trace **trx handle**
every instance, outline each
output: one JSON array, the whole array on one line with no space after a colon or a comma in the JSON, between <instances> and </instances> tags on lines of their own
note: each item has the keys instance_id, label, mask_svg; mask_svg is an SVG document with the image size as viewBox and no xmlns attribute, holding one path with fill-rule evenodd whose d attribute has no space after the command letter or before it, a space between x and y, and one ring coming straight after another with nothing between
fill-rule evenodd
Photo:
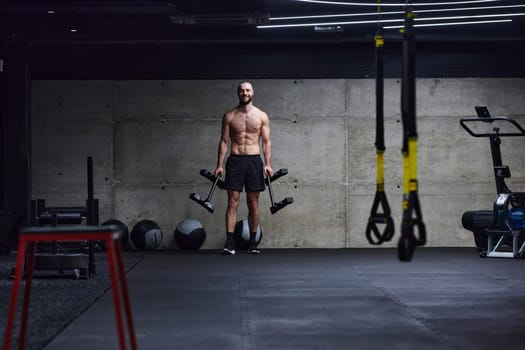
<instances>
[{"instance_id":1,"label":"trx handle","mask_svg":"<svg viewBox=\"0 0 525 350\"><path fill-rule=\"evenodd\" d=\"M402 261L410 261L417 246L422 246L426 244L426 227L423 221L421 209L418 194L418 184L416 176L417 166L417 138L410 138L408 141L408 147L409 151L406 157L404 155L404 162L408 167L408 176L404 175L404 179L408 178L407 184L408 192L404 195L403 202L403 213L401 227L401 235L398 244L398 258ZM417 227L417 234L415 229Z\"/></svg>"},{"instance_id":2,"label":"trx handle","mask_svg":"<svg viewBox=\"0 0 525 350\"><path fill-rule=\"evenodd\" d=\"M383 83L384 77L384 66L383 51L384 41L381 35L375 35L376 55L376 139L375 143L376 149L377 169L376 192L365 234L369 243L373 245L379 245L393 238L395 231L394 221L391 216L390 207L384 189L384 153L385 149L384 136L384 122L383 103L384 87ZM378 225L385 225L383 232L380 232ZM380 206L382 207L382 213L377 213Z\"/></svg>"},{"instance_id":3,"label":"trx handle","mask_svg":"<svg viewBox=\"0 0 525 350\"><path fill-rule=\"evenodd\" d=\"M386 195L383 189L378 185L366 230L366 237L369 243L373 245L379 245L392 239L395 232L395 227L393 219L392 220L390 209ZM383 232L381 233L377 225L385 225ZM378 209L381 204L383 209L383 213L378 213Z\"/></svg>"},{"instance_id":4,"label":"trx handle","mask_svg":"<svg viewBox=\"0 0 525 350\"><path fill-rule=\"evenodd\" d=\"M403 34L403 75L401 91L401 110L403 126L403 146L402 150L403 158L403 213L401 227L401 234L398 244L398 256L401 261L411 261L416 246L423 246L426 242L426 229L423 220L418 195L417 168L417 138L416 115L416 92L415 69L415 38L413 28L414 14L408 0L405 12L405 24ZM417 228L418 233L416 235L415 228Z\"/></svg>"}]
</instances>

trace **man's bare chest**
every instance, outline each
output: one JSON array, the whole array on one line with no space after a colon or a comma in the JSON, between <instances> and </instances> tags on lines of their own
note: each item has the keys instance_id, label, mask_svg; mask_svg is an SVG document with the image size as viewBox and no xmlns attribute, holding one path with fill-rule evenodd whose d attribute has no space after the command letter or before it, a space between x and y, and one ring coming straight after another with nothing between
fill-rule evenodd
<instances>
[{"instance_id":1,"label":"man's bare chest","mask_svg":"<svg viewBox=\"0 0 525 350\"><path fill-rule=\"evenodd\" d=\"M254 114L246 113L239 113L234 116L231 126L237 132L241 132L256 133L260 130L262 122L260 117Z\"/></svg>"}]
</instances>

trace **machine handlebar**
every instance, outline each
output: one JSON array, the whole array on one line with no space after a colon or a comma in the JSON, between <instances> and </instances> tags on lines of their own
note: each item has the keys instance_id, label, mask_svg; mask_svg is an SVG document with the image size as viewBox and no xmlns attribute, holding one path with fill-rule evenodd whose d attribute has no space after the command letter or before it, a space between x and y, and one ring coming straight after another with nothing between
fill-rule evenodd
<instances>
[{"instance_id":1,"label":"machine handlebar","mask_svg":"<svg viewBox=\"0 0 525 350\"><path fill-rule=\"evenodd\" d=\"M525 129L516 121L509 117L503 116L498 116L496 117L490 117L476 118L472 117L468 118L463 118L460 120L460 124L471 136L476 137L490 137L496 134L500 137L517 136L525 136ZM499 132L499 129L494 129L494 132L489 133L476 131L469 127L466 123L475 122L493 123L495 121L503 121L511 123L515 127L517 131L513 132Z\"/></svg>"}]
</instances>

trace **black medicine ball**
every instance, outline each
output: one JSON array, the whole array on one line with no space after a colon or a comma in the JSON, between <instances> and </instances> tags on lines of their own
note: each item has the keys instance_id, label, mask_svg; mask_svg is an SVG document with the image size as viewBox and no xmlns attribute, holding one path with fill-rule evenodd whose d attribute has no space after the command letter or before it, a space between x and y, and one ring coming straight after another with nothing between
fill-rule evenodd
<instances>
[{"instance_id":1,"label":"black medicine ball","mask_svg":"<svg viewBox=\"0 0 525 350\"><path fill-rule=\"evenodd\" d=\"M162 240L163 234L158 224L151 220L141 220L135 224L131 232L131 240L133 244L137 249L142 250L155 250L160 247Z\"/></svg>"},{"instance_id":2,"label":"black medicine ball","mask_svg":"<svg viewBox=\"0 0 525 350\"><path fill-rule=\"evenodd\" d=\"M123 249L127 249L129 244L129 231L127 225L125 225L122 221L115 219L110 219L102 223L103 227L104 226L114 225L117 226L119 230L121 235L121 239L122 247Z\"/></svg>"},{"instance_id":3,"label":"black medicine ball","mask_svg":"<svg viewBox=\"0 0 525 350\"><path fill-rule=\"evenodd\" d=\"M206 232L202 225L198 220L190 219L185 219L179 223L174 232L174 238L179 248L183 250L197 250L201 247L204 242L206 238Z\"/></svg>"},{"instance_id":4,"label":"black medicine ball","mask_svg":"<svg viewBox=\"0 0 525 350\"><path fill-rule=\"evenodd\" d=\"M248 221L247 219L243 219L238 221L235 226L234 235L234 239L236 248L241 249L248 249L250 235ZM261 241L263 233L259 225L256 232L256 242L258 243Z\"/></svg>"}]
</instances>

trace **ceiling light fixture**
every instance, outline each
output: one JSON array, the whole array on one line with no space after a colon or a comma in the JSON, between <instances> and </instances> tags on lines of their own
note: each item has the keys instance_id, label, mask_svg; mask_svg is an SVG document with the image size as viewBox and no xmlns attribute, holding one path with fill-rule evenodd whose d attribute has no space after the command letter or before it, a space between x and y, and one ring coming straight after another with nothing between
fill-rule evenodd
<instances>
[{"instance_id":1,"label":"ceiling light fixture","mask_svg":"<svg viewBox=\"0 0 525 350\"><path fill-rule=\"evenodd\" d=\"M372 6L377 7L378 5L377 1L365 2L342 2L338 1L316 0L296 0L294 1L301 2L335 5L352 6ZM503 1L501 0L472 0L468 1L457 1L443 2L421 3L412 3L411 6L446 6L450 5L473 4L493 2ZM381 7L390 6L395 7L404 6L408 5L405 3L381 3Z\"/></svg>"},{"instance_id":2,"label":"ceiling light fixture","mask_svg":"<svg viewBox=\"0 0 525 350\"><path fill-rule=\"evenodd\" d=\"M454 16L438 17L420 18L416 17L414 21L424 21L445 20L466 19L475 18L479 18L500 17L508 17L521 16L525 16L525 13L507 13L505 14L496 14L478 15L474 15Z\"/></svg>"},{"instance_id":3,"label":"ceiling light fixture","mask_svg":"<svg viewBox=\"0 0 525 350\"><path fill-rule=\"evenodd\" d=\"M344 31L343 27L339 26L315 26L314 29L314 31L318 32L327 33L340 32Z\"/></svg>"},{"instance_id":4,"label":"ceiling light fixture","mask_svg":"<svg viewBox=\"0 0 525 350\"><path fill-rule=\"evenodd\" d=\"M307 19L330 18L348 17L369 16L377 16L379 12L369 12L367 13L347 13L341 14L321 15L299 16L273 17L269 17L269 21L297 20ZM468 7L451 8L441 9L425 9L414 11L417 14L421 13L436 12L445 12L468 11L491 10L498 10L512 8L525 7L525 5L502 5L500 6L490 6ZM389 15L404 14L404 11L383 11L379 13L382 15Z\"/></svg>"},{"instance_id":5,"label":"ceiling light fixture","mask_svg":"<svg viewBox=\"0 0 525 350\"><path fill-rule=\"evenodd\" d=\"M304 27L327 26L338 26L345 25L364 24L377 23L377 20L363 20L359 21L334 22L309 23L282 24L268 25L260 25L256 27L259 29L285 28ZM386 19L380 21L382 23L401 22L405 19Z\"/></svg>"},{"instance_id":6,"label":"ceiling light fixture","mask_svg":"<svg viewBox=\"0 0 525 350\"><path fill-rule=\"evenodd\" d=\"M503 19L501 20L477 21L454 22L434 23L427 23L415 24L412 26L417 27L427 27L446 26L463 25L484 24L495 23L512 22L512 19ZM383 29L399 29L404 28L404 26L384 26Z\"/></svg>"},{"instance_id":7,"label":"ceiling light fixture","mask_svg":"<svg viewBox=\"0 0 525 350\"><path fill-rule=\"evenodd\" d=\"M368 20L337 22L309 23L278 24L272 25L261 25L256 27L262 29L281 28L308 27L323 26L338 26L347 25L362 24L377 23L379 22L384 23L401 22L405 20L401 18L399 19L382 19L381 21L375 20ZM430 17L426 18L422 17L417 17L414 19L416 22L423 21L431 21L454 20L483 18L496 17L504 17L525 16L525 13L508 13L504 14L475 15L456 16L436 17ZM486 24L486 21L482 22Z\"/></svg>"},{"instance_id":8,"label":"ceiling light fixture","mask_svg":"<svg viewBox=\"0 0 525 350\"><path fill-rule=\"evenodd\" d=\"M270 17L269 20L272 21L293 20L308 19L328 18L347 17L372 16L377 16L379 12L370 12L368 13L348 13L344 14L326 15L321 15L299 16L277 17ZM393 11L389 12L381 12L380 15L402 14L405 12L403 11Z\"/></svg>"},{"instance_id":9,"label":"ceiling light fixture","mask_svg":"<svg viewBox=\"0 0 525 350\"><path fill-rule=\"evenodd\" d=\"M466 7L456 8L434 9L426 9L414 11L416 13L430 12L459 11L467 11L488 10L497 10L513 8L525 7L525 5L499 5L495 6L488 6Z\"/></svg>"}]
</instances>

